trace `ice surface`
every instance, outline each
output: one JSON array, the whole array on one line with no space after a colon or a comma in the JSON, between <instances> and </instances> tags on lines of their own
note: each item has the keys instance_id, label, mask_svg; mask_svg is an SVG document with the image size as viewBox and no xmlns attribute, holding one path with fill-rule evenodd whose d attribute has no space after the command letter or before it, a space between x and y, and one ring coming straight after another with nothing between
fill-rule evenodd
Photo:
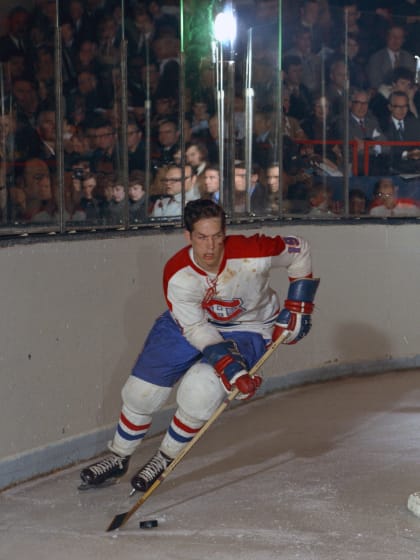
<instances>
[{"instance_id":1,"label":"ice surface","mask_svg":"<svg viewBox=\"0 0 420 560\"><path fill-rule=\"evenodd\" d=\"M155 451L160 438L147 439L132 461L129 472L120 483L102 490L78 491L80 465L53 475L23 484L0 493L0 560L93 560L154 558L158 560L295 560L411 560L420 556L420 520L407 509L407 501L410 494L420 490L420 371L405 371L363 378L359 377L303 387L246 403L224 413L152 496L119 531L108 533L104 531L116 514L129 510L136 498L128 498L130 474ZM139 520L158 519L159 527L147 531L139 529Z\"/></svg>"}]
</instances>

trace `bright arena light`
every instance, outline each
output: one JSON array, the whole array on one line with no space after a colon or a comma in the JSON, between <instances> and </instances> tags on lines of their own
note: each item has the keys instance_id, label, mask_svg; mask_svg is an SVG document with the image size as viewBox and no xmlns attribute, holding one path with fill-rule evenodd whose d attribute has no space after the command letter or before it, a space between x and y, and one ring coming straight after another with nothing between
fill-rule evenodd
<instances>
[{"instance_id":1,"label":"bright arena light","mask_svg":"<svg viewBox=\"0 0 420 560\"><path fill-rule=\"evenodd\" d=\"M237 28L236 19L234 15L231 7L227 8L216 16L214 24L214 35L217 41L224 43L228 42L233 43L236 37Z\"/></svg>"}]
</instances>

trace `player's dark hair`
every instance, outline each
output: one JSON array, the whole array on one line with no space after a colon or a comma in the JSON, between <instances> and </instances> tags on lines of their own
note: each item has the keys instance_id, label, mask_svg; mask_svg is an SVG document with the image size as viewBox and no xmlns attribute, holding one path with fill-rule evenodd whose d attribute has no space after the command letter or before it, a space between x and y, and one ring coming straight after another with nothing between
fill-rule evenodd
<instances>
[{"instance_id":1,"label":"player's dark hair","mask_svg":"<svg viewBox=\"0 0 420 560\"><path fill-rule=\"evenodd\" d=\"M190 233L192 233L195 223L201 219L210 218L220 218L223 231L225 230L226 224L226 216L222 207L210 199L198 199L189 202L186 204L184 212L184 219L185 229Z\"/></svg>"}]
</instances>

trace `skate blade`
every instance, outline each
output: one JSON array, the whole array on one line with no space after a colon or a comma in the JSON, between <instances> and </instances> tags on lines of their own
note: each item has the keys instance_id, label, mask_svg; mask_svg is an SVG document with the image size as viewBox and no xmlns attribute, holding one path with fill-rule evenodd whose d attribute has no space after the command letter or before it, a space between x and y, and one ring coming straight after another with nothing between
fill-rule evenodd
<instances>
[{"instance_id":1,"label":"skate blade","mask_svg":"<svg viewBox=\"0 0 420 560\"><path fill-rule=\"evenodd\" d=\"M80 491L97 490L103 489L117 484L120 483L120 479L116 478L115 479L111 479L104 482L100 484L92 484L83 482L78 486L78 490Z\"/></svg>"}]
</instances>

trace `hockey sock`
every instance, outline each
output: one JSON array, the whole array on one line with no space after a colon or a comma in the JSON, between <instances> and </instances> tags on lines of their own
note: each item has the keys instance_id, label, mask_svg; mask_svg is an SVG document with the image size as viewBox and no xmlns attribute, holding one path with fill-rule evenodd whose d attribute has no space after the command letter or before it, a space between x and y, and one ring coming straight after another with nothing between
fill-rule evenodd
<instances>
[{"instance_id":1,"label":"hockey sock","mask_svg":"<svg viewBox=\"0 0 420 560\"><path fill-rule=\"evenodd\" d=\"M141 442L151 425L151 416L133 413L127 407L123 406L120 416L118 426L112 442L109 446L110 450L122 456L127 456L132 454Z\"/></svg>"},{"instance_id":2,"label":"hockey sock","mask_svg":"<svg viewBox=\"0 0 420 560\"><path fill-rule=\"evenodd\" d=\"M182 449L195 435L200 429L204 423L203 421L194 419L187 415L182 409L178 409L174 416L161 444L160 449L163 453L169 457L174 458Z\"/></svg>"}]
</instances>

